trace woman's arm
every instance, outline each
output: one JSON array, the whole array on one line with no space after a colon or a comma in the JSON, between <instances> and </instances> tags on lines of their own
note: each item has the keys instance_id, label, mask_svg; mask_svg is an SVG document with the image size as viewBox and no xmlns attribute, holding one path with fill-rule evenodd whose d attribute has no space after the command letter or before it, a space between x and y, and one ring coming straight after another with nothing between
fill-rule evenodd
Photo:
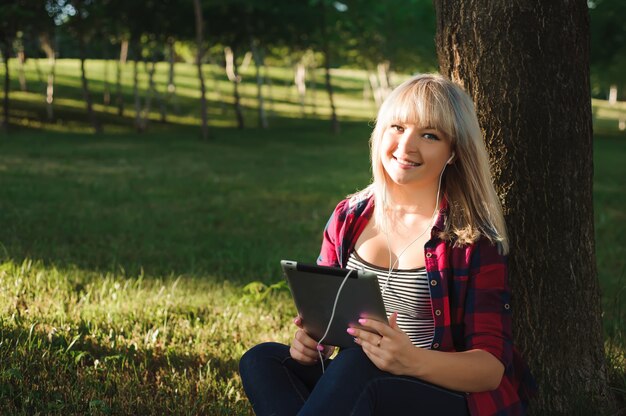
<instances>
[{"instance_id":1,"label":"woman's arm","mask_svg":"<svg viewBox=\"0 0 626 416\"><path fill-rule=\"evenodd\" d=\"M358 323L378 333L361 330L354 328L349 328L348 332L355 337L355 342L362 346L363 350L377 367L392 374L412 376L448 389L466 392L481 392L496 389L499 385L504 372L504 365L490 353L483 350L477 349L461 352L444 352L419 348L414 346L407 335L398 328L396 321L397 314L393 313L390 319L390 326L374 320L362 319Z\"/></svg>"},{"instance_id":2,"label":"woman's arm","mask_svg":"<svg viewBox=\"0 0 626 416\"><path fill-rule=\"evenodd\" d=\"M461 352L445 352L422 349L415 347L413 353L416 357L413 366L409 367L407 375L411 375L420 379L449 389L466 392L480 392L494 390L499 386L504 372L504 365L490 353L479 349Z\"/></svg>"}]
</instances>

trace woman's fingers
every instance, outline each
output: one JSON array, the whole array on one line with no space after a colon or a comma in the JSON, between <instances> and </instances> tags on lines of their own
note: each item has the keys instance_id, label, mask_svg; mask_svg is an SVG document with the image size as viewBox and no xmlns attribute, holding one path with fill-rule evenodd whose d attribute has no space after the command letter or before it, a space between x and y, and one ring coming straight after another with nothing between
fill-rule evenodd
<instances>
[{"instance_id":1,"label":"woman's fingers","mask_svg":"<svg viewBox=\"0 0 626 416\"><path fill-rule=\"evenodd\" d=\"M297 340L303 345L309 349L316 351L317 351L317 345L318 343L306 333L303 329L298 329L300 330L296 331L295 338Z\"/></svg>"},{"instance_id":2,"label":"woman's fingers","mask_svg":"<svg viewBox=\"0 0 626 416\"><path fill-rule=\"evenodd\" d=\"M324 350L322 352L325 359L328 359L334 353L335 349L335 346L323 345Z\"/></svg>"},{"instance_id":3,"label":"woman's fingers","mask_svg":"<svg viewBox=\"0 0 626 416\"><path fill-rule=\"evenodd\" d=\"M389 326L393 329L397 329L399 328L397 322L398 313L397 312L393 312L389 318Z\"/></svg>"},{"instance_id":4,"label":"woman's fingers","mask_svg":"<svg viewBox=\"0 0 626 416\"><path fill-rule=\"evenodd\" d=\"M293 358L300 362L307 363L312 363L319 360L319 354L317 348L317 342L307 335L304 330L299 329L295 335L290 352Z\"/></svg>"},{"instance_id":5,"label":"woman's fingers","mask_svg":"<svg viewBox=\"0 0 626 416\"><path fill-rule=\"evenodd\" d=\"M298 362L302 364L308 365L309 364L314 364L318 360L305 354L294 345L293 344L290 348L290 354L293 359Z\"/></svg>"},{"instance_id":6,"label":"woman's fingers","mask_svg":"<svg viewBox=\"0 0 626 416\"><path fill-rule=\"evenodd\" d=\"M319 360L319 355L318 351L322 353L322 357L326 359L328 358L333 354L335 347L327 345L320 345L318 348L318 342L312 338L304 331L301 317L298 315L293 320L294 324L300 328L295 335L291 350L293 350L292 357L293 358L299 361L309 363L315 362Z\"/></svg>"}]
</instances>

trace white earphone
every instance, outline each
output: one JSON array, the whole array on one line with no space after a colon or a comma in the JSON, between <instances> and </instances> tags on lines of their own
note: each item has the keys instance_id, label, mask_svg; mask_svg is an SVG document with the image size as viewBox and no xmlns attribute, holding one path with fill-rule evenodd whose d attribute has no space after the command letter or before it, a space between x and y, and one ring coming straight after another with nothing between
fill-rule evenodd
<instances>
[{"instance_id":1,"label":"white earphone","mask_svg":"<svg viewBox=\"0 0 626 416\"><path fill-rule=\"evenodd\" d=\"M452 162L455 156L455 152L453 151L450 157L447 161L446 163L449 165L453 163Z\"/></svg>"}]
</instances>

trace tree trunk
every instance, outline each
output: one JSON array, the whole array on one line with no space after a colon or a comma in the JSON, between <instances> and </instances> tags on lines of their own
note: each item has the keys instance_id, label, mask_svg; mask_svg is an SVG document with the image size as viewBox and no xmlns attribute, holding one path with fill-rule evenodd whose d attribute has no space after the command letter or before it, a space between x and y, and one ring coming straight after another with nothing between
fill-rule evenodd
<instances>
[{"instance_id":1,"label":"tree trunk","mask_svg":"<svg viewBox=\"0 0 626 416\"><path fill-rule=\"evenodd\" d=\"M109 60L110 59L106 58L103 61L104 68L103 71L104 84L103 87L103 103L105 106L109 106L111 100L110 99L109 73Z\"/></svg>"},{"instance_id":2,"label":"tree trunk","mask_svg":"<svg viewBox=\"0 0 626 416\"><path fill-rule=\"evenodd\" d=\"M149 120L149 115L151 111L152 103L153 99L155 98L159 99L158 94L154 80L154 76L156 68L156 58L153 58L149 70L145 60L144 63L144 68L148 75L148 88L144 102L143 108L140 115L139 120L140 131L144 131L148 128Z\"/></svg>"},{"instance_id":3,"label":"tree trunk","mask_svg":"<svg viewBox=\"0 0 626 416\"><path fill-rule=\"evenodd\" d=\"M376 108L380 107L384 98L383 94L380 92L382 91L379 83L378 78L375 73L368 73L369 84L372 92L372 94Z\"/></svg>"},{"instance_id":4,"label":"tree trunk","mask_svg":"<svg viewBox=\"0 0 626 416\"><path fill-rule=\"evenodd\" d=\"M53 49L52 52L48 57L50 69L49 71L46 91L46 95L47 113L48 121L51 122L54 120L54 110L53 106L54 96L54 83L56 66L56 62L55 53Z\"/></svg>"},{"instance_id":5,"label":"tree trunk","mask_svg":"<svg viewBox=\"0 0 626 416\"><path fill-rule=\"evenodd\" d=\"M169 37L167 42L168 48L168 52L169 70L168 75L167 98L167 103L172 105L175 114L180 114L180 111L179 107L176 93L175 76L175 50L174 46L175 42L174 38ZM163 111L162 122L166 122L166 115Z\"/></svg>"},{"instance_id":6,"label":"tree trunk","mask_svg":"<svg viewBox=\"0 0 626 416\"><path fill-rule=\"evenodd\" d=\"M240 99L239 88L239 84L242 78L238 75L235 52L230 47L226 47L225 49L226 69L227 75L233 84L234 107L237 123L237 129L244 129L244 122L241 105Z\"/></svg>"},{"instance_id":7,"label":"tree trunk","mask_svg":"<svg viewBox=\"0 0 626 416\"><path fill-rule=\"evenodd\" d=\"M196 33L197 53L196 62L198 73L198 77L200 85L201 101L201 123L202 139L206 141L209 137L207 113L207 106L204 77L202 71L202 60L204 55L203 40L203 35L204 25L200 0L193 0L194 7L195 19Z\"/></svg>"},{"instance_id":8,"label":"tree trunk","mask_svg":"<svg viewBox=\"0 0 626 416\"><path fill-rule=\"evenodd\" d=\"M259 127L266 129L268 128L268 122L267 117L264 106L263 87L264 82L263 77L261 73L261 69L264 65L262 57L257 45L257 41L251 38L250 42L251 44L251 49L255 65L257 88L258 114Z\"/></svg>"},{"instance_id":9,"label":"tree trunk","mask_svg":"<svg viewBox=\"0 0 626 416\"><path fill-rule=\"evenodd\" d=\"M126 64L128 53L128 47L129 43L128 40L122 40L120 47L120 54L119 59L116 66L116 96L117 110L118 116L123 117L124 109L124 101L122 91L122 87L121 83L122 77L122 67Z\"/></svg>"},{"instance_id":10,"label":"tree trunk","mask_svg":"<svg viewBox=\"0 0 626 416\"><path fill-rule=\"evenodd\" d=\"M437 18L437 48L441 72L462 85L474 99L489 151L495 182L504 205L511 243L510 280L515 301L514 325L516 344L528 361L539 385L539 394L531 404L532 414L602 414L600 409L609 402L603 347L599 290L595 259L592 195L592 126L589 78L589 25L588 6L585 0L547 2L539 0L504 2L484 0L434 1Z\"/></svg>"},{"instance_id":11,"label":"tree trunk","mask_svg":"<svg viewBox=\"0 0 626 416\"><path fill-rule=\"evenodd\" d=\"M33 60L39 83L42 84L44 83L44 79L42 71L40 65L38 57L37 59L33 59Z\"/></svg>"},{"instance_id":12,"label":"tree trunk","mask_svg":"<svg viewBox=\"0 0 626 416\"><path fill-rule=\"evenodd\" d=\"M5 68L4 85L3 112L3 117L2 128L6 134L9 129L9 108L10 100L9 102L10 84L9 62L10 50L10 43L7 39L7 44L0 43L0 46L3 46L2 54Z\"/></svg>"},{"instance_id":13,"label":"tree trunk","mask_svg":"<svg viewBox=\"0 0 626 416\"><path fill-rule=\"evenodd\" d=\"M56 59L53 57L50 61L50 71L48 77L46 92L47 116L49 122L52 122L54 119L54 109L53 105L54 97L54 84L56 64Z\"/></svg>"},{"instance_id":14,"label":"tree trunk","mask_svg":"<svg viewBox=\"0 0 626 416\"><path fill-rule=\"evenodd\" d=\"M81 67L81 80L83 92L83 96L86 104L87 113L95 133L98 134L102 133L102 128L98 121L95 113L93 109L92 97L89 90L88 83L85 66L85 49L84 40L81 35L79 39L80 67Z\"/></svg>"},{"instance_id":15,"label":"tree trunk","mask_svg":"<svg viewBox=\"0 0 626 416\"><path fill-rule=\"evenodd\" d=\"M134 46L133 69L133 92L135 115L134 124L135 128L138 132L142 132L141 121L141 98L139 94L138 68L139 62L138 55L138 46L136 43Z\"/></svg>"},{"instance_id":16,"label":"tree trunk","mask_svg":"<svg viewBox=\"0 0 626 416\"><path fill-rule=\"evenodd\" d=\"M49 35L45 32L40 35L40 44L45 53L48 60L49 68L46 91L46 100L47 118L50 123L54 120L54 110L53 106L54 94L54 83L56 64L56 54Z\"/></svg>"},{"instance_id":17,"label":"tree trunk","mask_svg":"<svg viewBox=\"0 0 626 416\"><path fill-rule=\"evenodd\" d=\"M609 93L608 103L612 105L615 105L617 101L617 97L618 93L617 85L613 84L610 86Z\"/></svg>"},{"instance_id":18,"label":"tree trunk","mask_svg":"<svg viewBox=\"0 0 626 416\"><path fill-rule=\"evenodd\" d=\"M18 77L21 91L27 91L27 84L25 75L24 64L26 59L25 54L23 47L20 47L17 53L18 69Z\"/></svg>"},{"instance_id":19,"label":"tree trunk","mask_svg":"<svg viewBox=\"0 0 626 416\"><path fill-rule=\"evenodd\" d=\"M310 93L312 109L312 113L315 117L317 114L317 76L316 78L317 68L314 56L313 57L311 66L309 70L310 78L310 89L311 93Z\"/></svg>"},{"instance_id":20,"label":"tree trunk","mask_svg":"<svg viewBox=\"0 0 626 416\"><path fill-rule=\"evenodd\" d=\"M328 31L326 21L326 13L324 1L320 1L321 13L322 18L321 22L322 28L322 50L324 58L325 78L326 89L328 94L331 111L331 126L333 134L338 134L340 130L340 126L338 120L334 101L333 90L331 81L330 66L330 45Z\"/></svg>"},{"instance_id":21,"label":"tree trunk","mask_svg":"<svg viewBox=\"0 0 626 416\"><path fill-rule=\"evenodd\" d=\"M306 67L302 59L296 64L294 80L295 85L297 90L300 104L300 109L301 117L305 117L305 109L306 87Z\"/></svg>"},{"instance_id":22,"label":"tree trunk","mask_svg":"<svg viewBox=\"0 0 626 416\"><path fill-rule=\"evenodd\" d=\"M274 112L274 108L273 103L274 103L273 96L273 89L272 78L268 73L268 68L265 64L264 66L264 70L265 78L267 86L268 111L270 117L273 116Z\"/></svg>"}]
</instances>

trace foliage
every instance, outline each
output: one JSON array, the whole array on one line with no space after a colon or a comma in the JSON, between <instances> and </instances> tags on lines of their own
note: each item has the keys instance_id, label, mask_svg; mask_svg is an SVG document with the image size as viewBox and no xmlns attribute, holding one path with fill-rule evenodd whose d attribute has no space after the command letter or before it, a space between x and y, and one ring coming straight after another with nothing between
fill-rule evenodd
<instances>
[{"instance_id":1,"label":"foliage","mask_svg":"<svg viewBox=\"0 0 626 416\"><path fill-rule=\"evenodd\" d=\"M590 12L591 24L591 61L594 84L604 92L608 90L609 84L618 84L622 89L626 88L626 21L624 17L626 13L626 3L619 0L594 0L591 4Z\"/></svg>"}]
</instances>

